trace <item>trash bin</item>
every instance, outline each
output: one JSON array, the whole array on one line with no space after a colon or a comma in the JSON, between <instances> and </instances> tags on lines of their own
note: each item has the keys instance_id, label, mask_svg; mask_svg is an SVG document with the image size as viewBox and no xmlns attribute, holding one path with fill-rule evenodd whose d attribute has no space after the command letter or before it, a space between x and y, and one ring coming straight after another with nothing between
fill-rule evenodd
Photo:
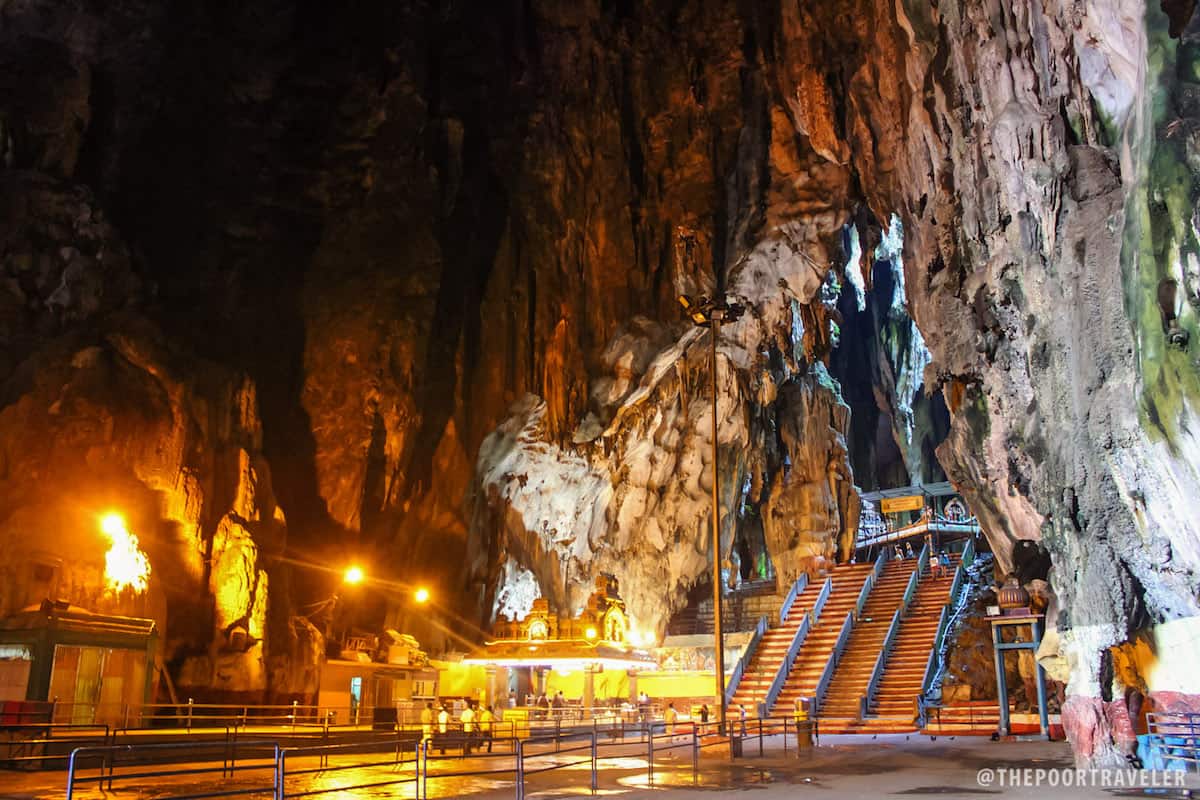
<instances>
[{"instance_id":1,"label":"trash bin","mask_svg":"<svg viewBox=\"0 0 1200 800\"><path fill-rule=\"evenodd\" d=\"M377 706L374 708L372 730L383 730L390 731L395 729L397 718L397 709L393 706Z\"/></svg>"},{"instance_id":2,"label":"trash bin","mask_svg":"<svg viewBox=\"0 0 1200 800\"><path fill-rule=\"evenodd\" d=\"M795 700L794 709L794 720L796 728L797 744L797 750L809 749L813 747L815 721L812 718L811 712L812 702L810 697L800 697Z\"/></svg>"}]
</instances>

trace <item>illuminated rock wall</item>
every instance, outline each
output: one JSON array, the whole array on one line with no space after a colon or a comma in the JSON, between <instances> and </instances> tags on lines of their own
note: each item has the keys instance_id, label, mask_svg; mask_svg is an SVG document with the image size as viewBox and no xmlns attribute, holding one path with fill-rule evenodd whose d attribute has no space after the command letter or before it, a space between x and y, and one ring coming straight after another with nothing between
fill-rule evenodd
<instances>
[{"instance_id":1,"label":"illuminated rock wall","mask_svg":"<svg viewBox=\"0 0 1200 800\"><path fill-rule=\"evenodd\" d=\"M658 626L706 569L707 343L681 320L674 295L730 288L751 305L720 346L723 544L730 552L752 513L784 579L829 557L854 521L845 408L824 367L838 334L836 288L854 286L853 249L869 254L899 225L905 310L921 334L863 349L889 358L877 388L905 475L928 466L916 387L942 391L953 422L938 459L978 512L1004 569L1016 538L1039 538L1052 554L1072 720L1082 757L1113 761L1120 753L1098 723L1124 694L1104 666L1108 647L1195 616L1200 534L1187 502L1197 494L1195 430L1197 319L1195 24L1183 3L1170 21L1156 5L1099 0L1049 7L1022 0L789 4L619 2L246 4L167 15L151 0L32 2L0 8L5 65L0 123L0 245L0 406L5 542L39 531L111 464L121 499L145 494L146 519L175 521L165 563L144 535L157 572L213 609L168 620L191 626L172 663L196 685L295 683L249 649L226 670L221 648L281 635L280 653L310 653L309 629L272 598L320 601L330 587L273 573L264 613L260 559L277 544L273 492L289 518L289 545L327 561L367 552L384 572L427 578L465 616L487 619L506 576L570 606L597 570L616 571L639 623ZM230 415L253 392L261 423L211 424ZM84 411L58 400L78 371ZM134 357L152 343L182 355ZM83 565L67 583L97 585Z\"/></svg>"}]
</instances>

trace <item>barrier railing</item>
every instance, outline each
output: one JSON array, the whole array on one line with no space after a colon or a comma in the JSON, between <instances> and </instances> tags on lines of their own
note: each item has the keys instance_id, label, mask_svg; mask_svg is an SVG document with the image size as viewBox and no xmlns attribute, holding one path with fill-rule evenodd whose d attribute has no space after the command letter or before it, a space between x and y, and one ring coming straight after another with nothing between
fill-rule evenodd
<instances>
[{"instance_id":1,"label":"barrier railing","mask_svg":"<svg viewBox=\"0 0 1200 800\"><path fill-rule=\"evenodd\" d=\"M906 612L908 608L915 596L918 587L920 572L919 567L913 569L913 571L908 582L902 601L901 610Z\"/></svg>"},{"instance_id":2,"label":"barrier railing","mask_svg":"<svg viewBox=\"0 0 1200 800\"><path fill-rule=\"evenodd\" d=\"M180 743L85 747L75 748L68 756L66 798L72 800L77 787L95 783L97 790L112 792L114 784L137 780L205 776L213 791L189 792L188 797L197 798L269 793L274 797L280 797L281 773L280 747L276 742L248 741L241 743L241 763L231 756L222 743L212 743L212 750L221 749L209 759L205 759L205 747L194 742ZM270 773L271 783L238 788L216 788L212 779L218 772L223 779L256 772ZM156 757L164 753L179 753L181 757L197 763L190 763L185 767L146 770L140 768L162 764ZM91 776L82 774L88 761L96 762L97 774ZM120 767L133 767L135 771L124 771ZM222 765L216 765L218 755Z\"/></svg>"},{"instance_id":3,"label":"barrier railing","mask_svg":"<svg viewBox=\"0 0 1200 800\"><path fill-rule=\"evenodd\" d=\"M882 677L886 661L892 647L899 628L902 612L907 605L907 601L904 606L895 611L875 662L864 695L860 696L859 720L866 717L869 711L870 705L878 689L879 683ZM918 573L914 570L913 577L915 578Z\"/></svg>"},{"instance_id":4,"label":"barrier railing","mask_svg":"<svg viewBox=\"0 0 1200 800\"><path fill-rule=\"evenodd\" d=\"M926 541L919 552L917 560L917 567L921 575L929 571L930 567L929 561L931 553L930 543Z\"/></svg>"},{"instance_id":5,"label":"barrier railing","mask_svg":"<svg viewBox=\"0 0 1200 800\"><path fill-rule=\"evenodd\" d=\"M733 671L728 680L726 687L726 703L731 702L742 679L756 652L758 646L769 628L769 621L767 615L762 615L759 620L752 637L746 646L736 664Z\"/></svg>"},{"instance_id":6,"label":"barrier railing","mask_svg":"<svg viewBox=\"0 0 1200 800\"><path fill-rule=\"evenodd\" d=\"M856 620L860 617L871 592L880 575L888 558L886 550L879 554L874 563L872 570L868 575L860 591L855 607L854 616Z\"/></svg>"},{"instance_id":7,"label":"barrier railing","mask_svg":"<svg viewBox=\"0 0 1200 800\"><path fill-rule=\"evenodd\" d=\"M852 612L847 613L837 639L815 688L813 700L814 706L819 710L823 696L828 687L851 632L855 618Z\"/></svg>"},{"instance_id":8,"label":"barrier railing","mask_svg":"<svg viewBox=\"0 0 1200 800\"><path fill-rule=\"evenodd\" d=\"M975 556L974 540L970 539L964 548L962 556L956 568L954 578L947 596L947 601L942 608L934 641L926 666L922 682L921 693L917 701L918 716L924 721L924 700L937 680L939 659L945 644L945 636L953 621L962 610L960 601L966 598L960 597L967 574L966 570L974 564Z\"/></svg>"},{"instance_id":9,"label":"barrier railing","mask_svg":"<svg viewBox=\"0 0 1200 800\"><path fill-rule=\"evenodd\" d=\"M812 628L818 621L832 590L832 578L827 576L813 605L798 628L784 658L780 664L764 699L764 704L768 710L773 707L784 687L799 651Z\"/></svg>"},{"instance_id":10,"label":"barrier railing","mask_svg":"<svg viewBox=\"0 0 1200 800\"><path fill-rule=\"evenodd\" d=\"M715 723L648 721L639 727L640 738L630 740L604 739L603 730L581 725L549 735L491 737L467 730L449 731L461 739L462 752L438 755L438 741L427 738L406 740L378 738L365 742L287 746L280 742L251 739L238 743L232 751L218 741L199 748L195 742L75 748L70 755L67 774L66 798L74 800L77 790L137 794L151 786L158 800L174 800L245 796L269 796L275 800L332 794L352 796L375 793L399 797L429 798L462 796L463 778L499 779L511 786L516 798L524 800L537 776L562 770L588 770L592 794L600 790L601 758L645 759L647 780L652 786L665 753L674 774L686 763L669 754L680 751L691 755L693 782L699 782L701 751L715 747L736 755L749 755L748 746L757 740L759 755L781 744L785 754L794 741L796 748L820 744L816 719L780 717L745 721L721 733Z\"/></svg>"},{"instance_id":11,"label":"barrier railing","mask_svg":"<svg viewBox=\"0 0 1200 800\"><path fill-rule=\"evenodd\" d=\"M793 604L796 599L807 587L809 578L807 573L803 573L793 584L780 609L779 620L781 624L785 622Z\"/></svg>"},{"instance_id":12,"label":"barrier railing","mask_svg":"<svg viewBox=\"0 0 1200 800\"><path fill-rule=\"evenodd\" d=\"M927 662L922 683L922 697L929 692L938 655L947 623L949 604L942 606L937 629Z\"/></svg>"},{"instance_id":13,"label":"barrier railing","mask_svg":"<svg viewBox=\"0 0 1200 800\"><path fill-rule=\"evenodd\" d=\"M968 539L968 541L964 548L960 562L966 569L972 566L974 562L976 548L974 536Z\"/></svg>"},{"instance_id":14,"label":"barrier railing","mask_svg":"<svg viewBox=\"0 0 1200 800\"><path fill-rule=\"evenodd\" d=\"M1173 763L1180 763L1186 771L1191 766L1195 766L1200 772L1200 714L1192 712L1151 712L1146 715L1147 725L1147 748L1149 757L1145 765L1145 769L1170 769Z\"/></svg>"}]
</instances>

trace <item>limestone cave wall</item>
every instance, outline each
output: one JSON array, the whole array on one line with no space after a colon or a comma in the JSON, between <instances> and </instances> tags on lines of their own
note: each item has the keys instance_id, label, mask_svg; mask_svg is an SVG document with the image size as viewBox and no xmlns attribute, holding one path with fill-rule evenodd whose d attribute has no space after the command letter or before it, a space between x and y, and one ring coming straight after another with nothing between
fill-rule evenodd
<instances>
[{"instance_id":1,"label":"limestone cave wall","mask_svg":"<svg viewBox=\"0 0 1200 800\"><path fill-rule=\"evenodd\" d=\"M1039 539L1051 554L1067 714L1085 759L1119 756L1110 710L1124 687L1172 704L1194 702L1200 688L1139 656L1168 640L1194 654L1199 530L1186 502L1197 493L1195 429L1197 303L1195 25L1189 4L981 2L841 0L816 4L639 0L315 3L274 0L168 10L149 0L26 2L0 6L0 476L2 547L19 547L31 525L62 541L85 527L77 510L119 499L143 530L159 576L145 602L166 610L174 674L192 685L255 692L304 682L269 658L313 653L299 606L329 595L333 577L300 573L288 562L368 558L383 577L432 582L452 610L480 623L541 593L570 608L600 570L620 577L637 624L658 629L707 570L708 455L715 436L721 449L722 548L736 581L746 531L757 531L782 581L835 556L856 524L858 484L935 474L932 457L969 497L1006 572L1015 540ZM749 311L723 334L716 363L721 424L707 422L708 337L682 320L674 296L730 290ZM420 626L395 597L396 624ZM1112 670L1109 648L1124 642L1122 670ZM80 585L96 554L80 546ZM204 616L172 611L175 602L206 608Z\"/></svg>"}]
</instances>

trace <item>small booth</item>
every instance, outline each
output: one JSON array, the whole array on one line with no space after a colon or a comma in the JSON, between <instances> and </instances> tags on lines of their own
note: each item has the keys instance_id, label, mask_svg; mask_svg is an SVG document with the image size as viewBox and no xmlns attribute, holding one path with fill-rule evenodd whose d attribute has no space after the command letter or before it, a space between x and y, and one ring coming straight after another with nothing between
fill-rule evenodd
<instances>
[{"instance_id":1,"label":"small booth","mask_svg":"<svg viewBox=\"0 0 1200 800\"><path fill-rule=\"evenodd\" d=\"M38 720L59 723L119 725L136 716L151 694L154 674L153 666L158 634L153 620L95 614L63 602L46 601L0 620L0 699L9 715L28 717L26 711L12 712L21 703L45 709Z\"/></svg>"},{"instance_id":2,"label":"small booth","mask_svg":"<svg viewBox=\"0 0 1200 800\"><path fill-rule=\"evenodd\" d=\"M364 724L369 720L376 728L391 729L397 722L408 723L418 715L413 710L420 701L431 700L437 696L438 672L428 662L417 641L410 636L388 629L380 636L357 636L348 638L340 653L340 658L327 660L322 670L318 701L318 705L334 724Z\"/></svg>"},{"instance_id":3,"label":"small booth","mask_svg":"<svg viewBox=\"0 0 1200 800\"><path fill-rule=\"evenodd\" d=\"M629 628L624 605L617 592L617 581L609 575L599 576L596 588L581 616L572 619L551 612L544 597L536 600L530 614L523 621L497 624L498 639L489 641L463 659L462 664L484 666L489 674L489 703L498 703L503 695L511 699L503 713L505 722L513 723L515 735L527 735L531 722L589 718L598 713L617 714L617 708L635 701L637 672L658 670L657 660L651 652L628 643ZM568 676L573 693L562 706L550 699L549 675ZM621 680L611 681L605 679L615 673ZM507 673L507 679L498 680L498 673Z\"/></svg>"}]
</instances>

